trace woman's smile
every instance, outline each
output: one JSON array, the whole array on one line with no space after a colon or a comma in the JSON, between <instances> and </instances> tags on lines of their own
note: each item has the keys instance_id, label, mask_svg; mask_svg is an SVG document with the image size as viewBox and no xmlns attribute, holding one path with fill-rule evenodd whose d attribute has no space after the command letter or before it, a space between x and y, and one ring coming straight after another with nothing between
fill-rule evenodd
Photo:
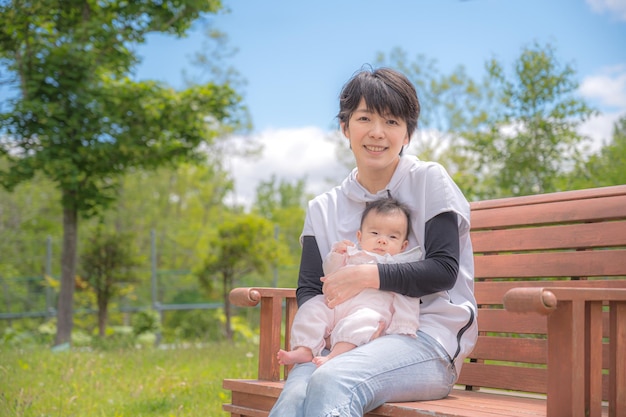
<instances>
[{"instance_id":1,"label":"woman's smile","mask_svg":"<svg viewBox=\"0 0 626 417\"><path fill-rule=\"evenodd\" d=\"M367 145L363 145L363 147L367 150L371 152L381 152L387 149L388 149L388 147L378 146Z\"/></svg>"}]
</instances>

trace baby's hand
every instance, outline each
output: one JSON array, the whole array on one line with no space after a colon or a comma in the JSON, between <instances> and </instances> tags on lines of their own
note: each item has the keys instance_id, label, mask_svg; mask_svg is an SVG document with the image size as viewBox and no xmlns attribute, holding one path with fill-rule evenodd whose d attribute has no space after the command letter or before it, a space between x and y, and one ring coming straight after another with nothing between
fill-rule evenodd
<instances>
[{"instance_id":1,"label":"baby's hand","mask_svg":"<svg viewBox=\"0 0 626 417\"><path fill-rule=\"evenodd\" d=\"M355 245L354 244L354 243L348 240L343 240L343 241L335 243L332 248L332 251L339 254L344 254L347 252L347 248Z\"/></svg>"}]
</instances>

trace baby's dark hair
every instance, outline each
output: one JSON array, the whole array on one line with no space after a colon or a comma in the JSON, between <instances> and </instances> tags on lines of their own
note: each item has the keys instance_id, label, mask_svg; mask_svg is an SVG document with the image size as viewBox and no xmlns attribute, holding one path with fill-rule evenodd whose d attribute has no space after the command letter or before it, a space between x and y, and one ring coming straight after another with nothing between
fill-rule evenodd
<instances>
[{"instance_id":1,"label":"baby's dark hair","mask_svg":"<svg viewBox=\"0 0 626 417\"><path fill-rule=\"evenodd\" d=\"M344 86L340 94L340 108L337 118L348 126L350 117L358 107L361 97L365 100L368 109L382 115L389 113L395 117L401 118L406 122L409 140L417 128L420 111L420 105L415 88L405 75L395 70L388 68L380 68L376 69L363 69L354 75Z\"/></svg>"},{"instance_id":2,"label":"baby's dark hair","mask_svg":"<svg viewBox=\"0 0 626 417\"><path fill-rule=\"evenodd\" d=\"M364 220L371 211L381 214L391 214L399 212L405 215L407 222L406 238L408 238L410 231L411 218L408 206L391 197L385 197L387 198L382 198L369 202L367 202L362 214L361 219L360 228L362 228Z\"/></svg>"}]
</instances>

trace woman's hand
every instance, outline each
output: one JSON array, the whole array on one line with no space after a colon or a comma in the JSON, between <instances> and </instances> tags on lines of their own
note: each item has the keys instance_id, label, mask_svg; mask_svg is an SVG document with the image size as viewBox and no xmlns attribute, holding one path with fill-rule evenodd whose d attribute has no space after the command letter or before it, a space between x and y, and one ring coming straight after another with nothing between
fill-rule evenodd
<instances>
[{"instance_id":1,"label":"woman's hand","mask_svg":"<svg viewBox=\"0 0 626 417\"><path fill-rule=\"evenodd\" d=\"M333 308L358 294L363 290L367 288L379 289L379 281L378 268L376 264L364 264L339 268L339 270L331 274L321 278L323 285L322 289L325 296L326 302L329 308Z\"/></svg>"}]
</instances>

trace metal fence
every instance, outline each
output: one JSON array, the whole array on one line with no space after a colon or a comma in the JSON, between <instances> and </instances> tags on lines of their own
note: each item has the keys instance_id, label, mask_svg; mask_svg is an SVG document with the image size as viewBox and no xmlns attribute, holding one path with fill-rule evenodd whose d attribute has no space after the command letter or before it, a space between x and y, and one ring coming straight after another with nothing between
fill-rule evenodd
<instances>
[{"instance_id":1,"label":"metal fence","mask_svg":"<svg viewBox=\"0 0 626 417\"><path fill-rule=\"evenodd\" d=\"M202 289L197 278L187 269L171 270L159 269L157 263L157 250L154 232L151 232L150 265L136 271L143 278L136 284L126 284L133 289L111 300L110 313L130 313L148 309L155 310L161 314L166 311L206 309L214 309L223 307L223 302L218 299L210 299ZM2 293L0 300L0 319L12 321L27 318L56 318L57 308L59 275L54 273L53 263L58 262L53 257L53 244L49 237L46 242L43 271L41 275L23 276L12 276L0 273L0 289ZM249 285L277 286L280 274L284 276L289 285L295 285L296 265L277 266L267 276L259 277ZM78 290L75 295L75 313L96 313L95 304L85 305L76 301L82 293Z\"/></svg>"}]
</instances>

